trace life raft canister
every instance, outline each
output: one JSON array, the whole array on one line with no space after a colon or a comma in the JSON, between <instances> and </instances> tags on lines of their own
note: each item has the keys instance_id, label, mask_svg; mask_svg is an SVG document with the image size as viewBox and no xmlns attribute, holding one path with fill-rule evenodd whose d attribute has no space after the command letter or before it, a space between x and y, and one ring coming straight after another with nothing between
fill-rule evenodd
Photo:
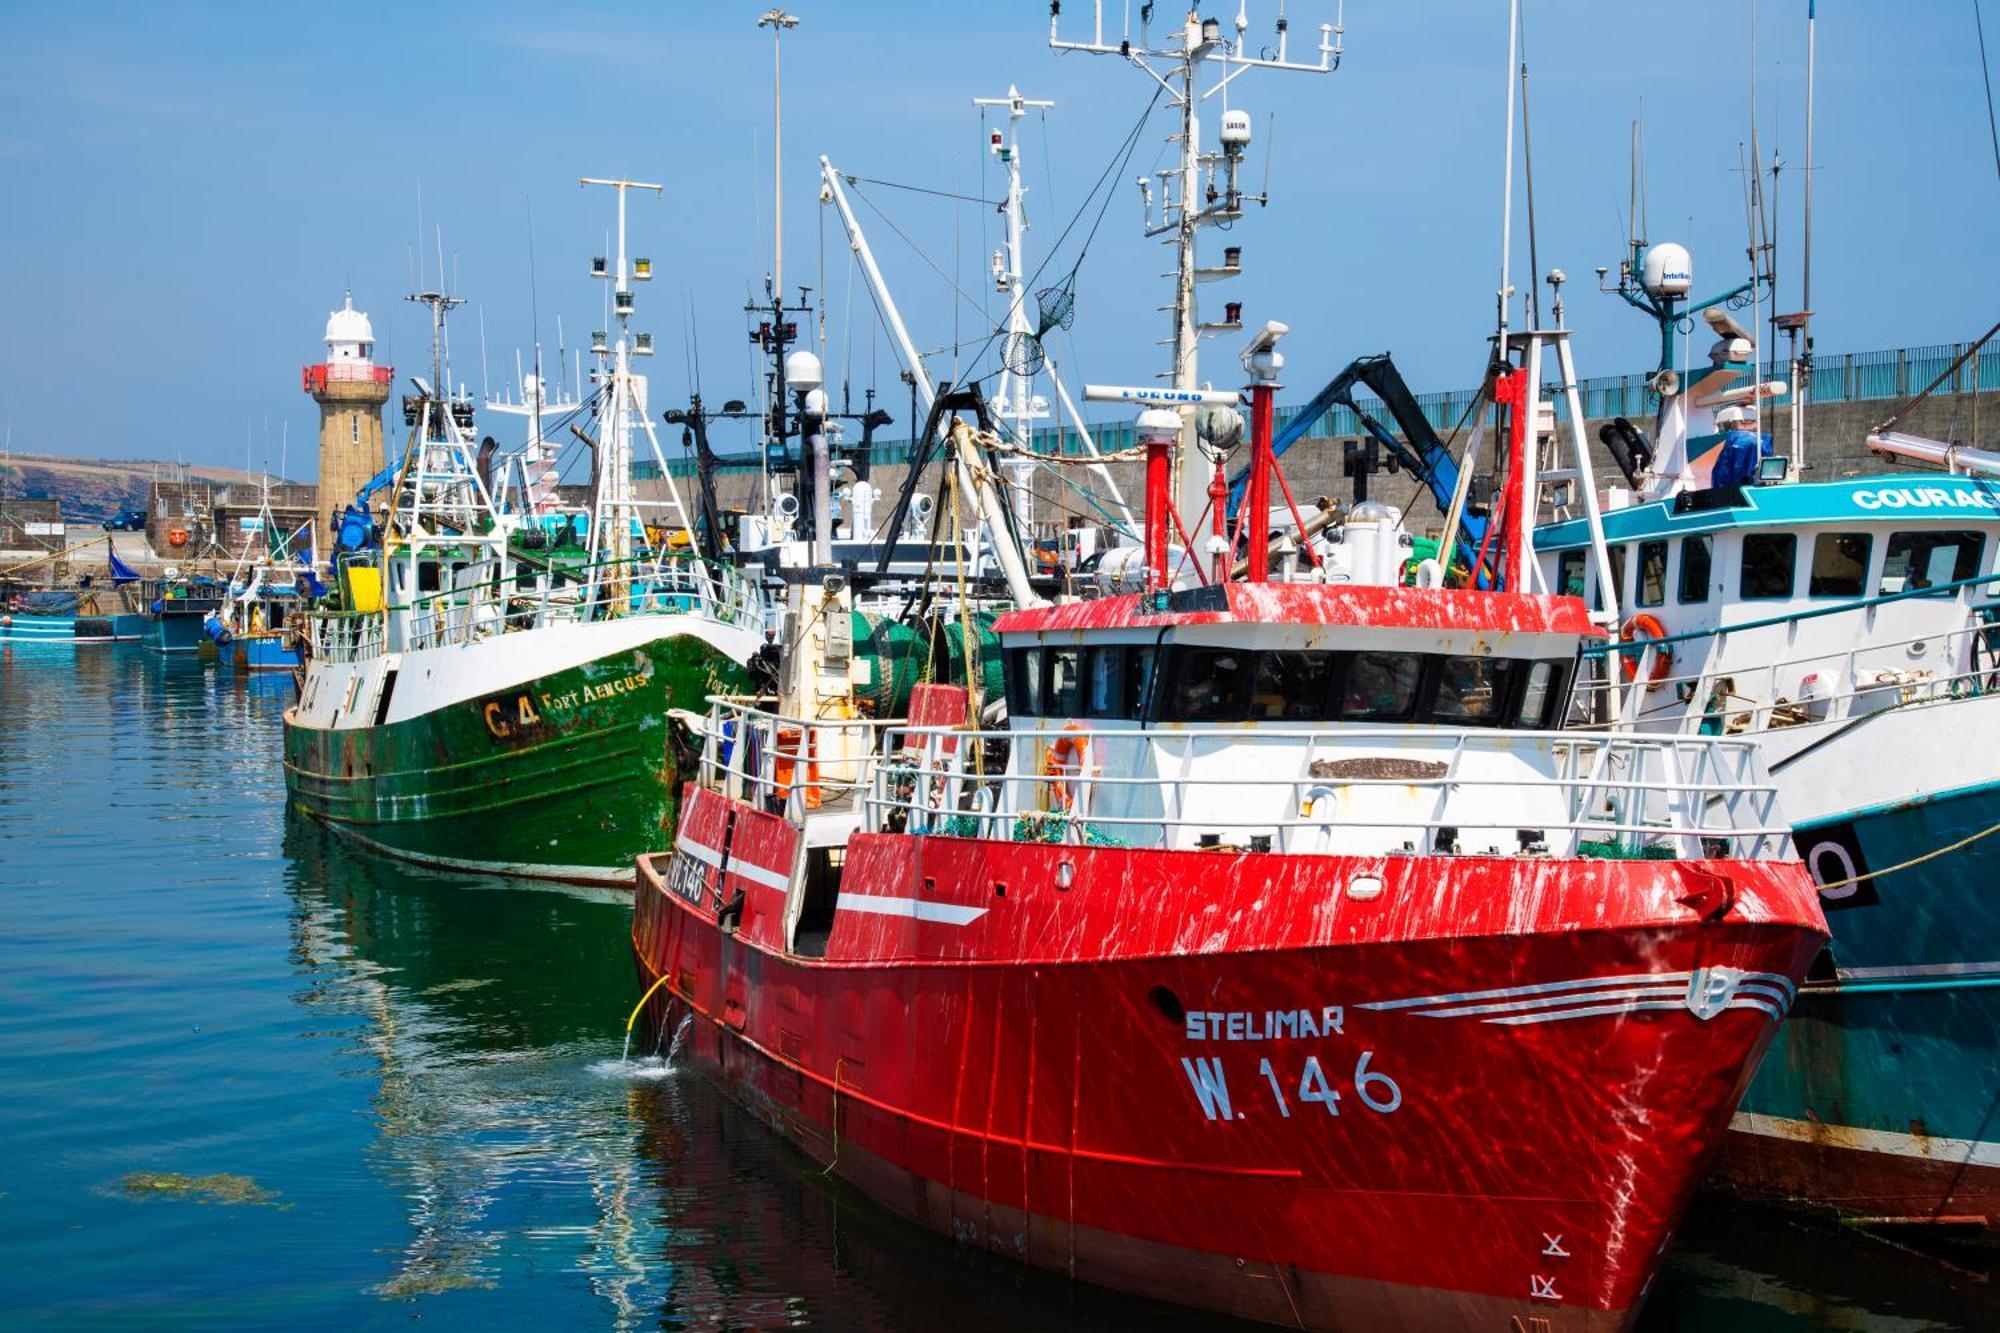
<instances>
[{"instance_id":1,"label":"life raft canister","mask_svg":"<svg viewBox=\"0 0 2000 1333\"><path fill-rule=\"evenodd\" d=\"M1627 682L1637 679L1639 658L1644 654L1642 640L1653 641L1653 664L1647 680L1647 691L1656 691L1672 669L1673 646L1658 641L1667 638L1667 632L1661 621L1651 613L1641 612L1628 619L1619 635L1621 644L1634 646L1620 650L1621 670Z\"/></svg>"}]
</instances>

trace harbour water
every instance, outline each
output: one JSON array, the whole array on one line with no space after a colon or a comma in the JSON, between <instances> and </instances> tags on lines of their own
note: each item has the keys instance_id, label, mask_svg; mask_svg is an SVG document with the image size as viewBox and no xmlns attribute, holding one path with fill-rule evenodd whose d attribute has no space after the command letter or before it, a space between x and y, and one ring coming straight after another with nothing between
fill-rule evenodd
<instances>
[{"instance_id":1,"label":"harbour water","mask_svg":"<svg viewBox=\"0 0 2000 1333\"><path fill-rule=\"evenodd\" d=\"M624 894L554 890L409 869L353 852L285 814L277 730L292 684L119 648L0 650L0 1253L0 1325L71 1328L317 1328L427 1327L985 1329L1212 1328L1214 1323L1082 1289L955 1248L887 1217L790 1151L701 1080L652 1055L620 1062L622 1027L634 997ZM1987 1281L1889 1242L1706 1200L1691 1216L1641 1325L1649 1330L1962 1329L2000 1327L2000 1301Z\"/></svg>"}]
</instances>

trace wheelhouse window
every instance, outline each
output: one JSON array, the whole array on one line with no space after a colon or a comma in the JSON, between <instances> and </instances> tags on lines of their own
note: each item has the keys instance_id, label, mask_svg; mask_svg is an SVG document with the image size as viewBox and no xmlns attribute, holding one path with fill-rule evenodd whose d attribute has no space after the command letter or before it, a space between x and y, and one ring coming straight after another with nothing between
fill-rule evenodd
<instances>
[{"instance_id":1,"label":"wheelhouse window","mask_svg":"<svg viewBox=\"0 0 2000 1333\"><path fill-rule=\"evenodd\" d=\"M1653 540L1640 543L1638 547L1638 565L1636 599L1637 606L1656 607L1665 602L1667 576L1668 546L1666 540Z\"/></svg>"},{"instance_id":2,"label":"wheelhouse window","mask_svg":"<svg viewBox=\"0 0 2000 1333\"><path fill-rule=\"evenodd\" d=\"M1710 538L1706 536L1688 536L1681 540L1681 559L1678 584L1678 601L1682 604L1704 603L1709 600L1711 587L1712 557Z\"/></svg>"},{"instance_id":3,"label":"wheelhouse window","mask_svg":"<svg viewBox=\"0 0 2000 1333\"><path fill-rule=\"evenodd\" d=\"M1557 560L1556 590L1559 595L1579 597L1584 596L1586 585L1585 571L1587 552L1584 548L1560 551Z\"/></svg>"},{"instance_id":4,"label":"wheelhouse window","mask_svg":"<svg viewBox=\"0 0 2000 1333\"><path fill-rule=\"evenodd\" d=\"M1498 726L1505 718L1516 663L1512 660L1470 656L1448 656L1441 659L1437 668L1429 712L1432 719L1444 723L1468 726Z\"/></svg>"},{"instance_id":5,"label":"wheelhouse window","mask_svg":"<svg viewBox=\"0 0 2000 1333\"><path fill-rule=\"evenodd\" d=\"M1743 536L1740 595L1744 599L1783 599L1793 596L1797 541L1794 533L1750 533Z\"/></svg>"},{"instance_id":6,"label":"wheelhouse window","mask_svg":"<svg viewBox=\"0 0 2000 1333\"><path fill-rule=\"evenodd\" d=\"M1330 652L1275 650L1258 654L1248 715L1254 720L1317 721L1327 717L1336 659Z\"/></svg>"},{"instance_id":7,"label":"wheelhouse window","mask_svg":"<svg viewBox=\"0 0 2000 1333\"><path fill-rule=\"evenodd\" d=\"M1048 684L1044 715L1053 718L1076 718L1083 715L1083 650L1076 648L1045 649L1048 661Z\"/></svg>"},{"instance_id":8,"label":"wheelhouse window","mask_svg":"<svg viewBox=\"0 0 2000 1333\"><path fill-rule=\"evenodd\" d=\"M1519 702L1516 708L1514 726L1526 729L1554 729L1560 725L1559 712L1566 692L1562 687L1568 668L1565 662L1544 660L1525 664Z\"/></svg>"},{"instance_id":9,"label":"wheelhouse window","mask_svg":"<svg viewBox=\"0 0 2000 1333\"><path fill-rule=\"evenodd\" d=\"M1613 588L1619 601L1624 601L1625 575L1627 548L1622 545L1614 545L1607 548ZM1604 593L1601 586L1596 586L1593 578L1593 593L1590 604L1595 609L1602 609L1605 603Z\"/></svg>"},{"instance_id":10,"label":"wheelhouse window","mask_svg":"<svg viewBox=\"0 0 2000 1333\"><path fill-rule=\"evenodd\" d=\"M1015 649L1008 678L1009 702L1010 715L1033 717L1044 715L1042 705L1043 691L1042 684L1043 650L1039 648Z\"/></svg>"},{"instance_id":11,"label":"wheelhouse window","mask_svg":"<svg viewBox=\"0 0 2000 1333\"><path fill-rule=\"evenodd\" d=\"M1170 720L1193 722L1233 721L1242 719L1251 672L1251 654L1240 650L1209 648L1185 648L1178 653L1178 666L1172 688Z\"/></svg>"},{"instance_id":12,"label":"wheelhouse window","mask_svg":"<svg viewBox=\"0 0 2000 1333\"><path fill-rule=\"evenodd\" d=\"M1153 647L1139 647L1125 650L1124 695L1124 716L1135 719L1145 717L1150 709L1156 665L1159 654Z\"/></svg>"},{"instance_id":13,"label":"wheelhouse window","mask_svg":"<svg viewBox=\"0 0 2000 1333\"><path fill-rule=\"evenodd\" d=\"M1866 533L1820 533L1815 538L1809 580L1809 597L1858 597L1863 595L1872 544L1872 537Z\"/></svg>"},{"instance_id":14,"label":"wheelhouse window","mask_svg":"<svg viewBox=\"0 0 2000 1333\"><path fill-rule=\"evenodd\" d=\"M1109 646L1090 650L1085 659L1084 715L1093 718L1113 718L1135 715L1126 705L1124 674L1127 653L1123 647Z\"/></svg>"},{"instance_id":15,"label":"wheelhouse window","mask_svg":"<svg viewBox=\"0 0 2000 1333\"><path fill-rule=\"evenodd\" d=\"M1380 722L1407 721L1412 715L1422 670L1422 658L1414 653L1362 652L1353 655L1349 662L1343 689L1341 719L1345 721Z\"/></svg>"},{"instance_id":16,"label":"wheelhouse window","mask_svg":"<svg viewBox=\"0 0 2000 1333\"><path fill-rule=\"evenodd\" d=\"M1927 588L1972 578L1978 574L1985 537L1977 531L1914 531L1893 533L1888 538L1880 592L1884 595Z\"/></svg>"}]
</instances>

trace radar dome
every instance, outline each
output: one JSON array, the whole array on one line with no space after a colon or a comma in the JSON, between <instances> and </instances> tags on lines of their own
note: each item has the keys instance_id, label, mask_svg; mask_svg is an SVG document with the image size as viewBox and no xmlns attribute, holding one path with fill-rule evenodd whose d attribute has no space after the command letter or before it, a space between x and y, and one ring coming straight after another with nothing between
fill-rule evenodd
<instances>
[{"instance_id":1,"label":"radar dome","mask_svg":"<svg viewBox=\"0 0 2000 1333\"><path fill-rule=\"evenodd\" d=\"M1684 297L1690 292L1693 284L1691 258L1686 248L1676 243L1661 243L1648 248L1643 261L1641 281L1646 292L1655 297Z\"/></svg>"}]
</instances>

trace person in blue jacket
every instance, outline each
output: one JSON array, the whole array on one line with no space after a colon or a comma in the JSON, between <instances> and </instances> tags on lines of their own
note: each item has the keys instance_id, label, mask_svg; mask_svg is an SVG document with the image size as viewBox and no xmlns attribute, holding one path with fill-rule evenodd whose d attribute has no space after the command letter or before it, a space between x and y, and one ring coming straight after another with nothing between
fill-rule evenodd
<instances>
[{"instance_id":1,"label":"person in blue jacket","mask_svg":"<svg viewBox=\"0 0 2000 1333\"><path fill-rule=\"evenodd\" d=\"M1762 458L1771 450L1768 438L1759 436L1751 427L1749 415L1741 407L1727 406L1716 413L1716 424L1723 432L1723 441L1710 477L1711 486L1739 486L1753 484L1758 478Z\"/></svg>"}]
</instances>

